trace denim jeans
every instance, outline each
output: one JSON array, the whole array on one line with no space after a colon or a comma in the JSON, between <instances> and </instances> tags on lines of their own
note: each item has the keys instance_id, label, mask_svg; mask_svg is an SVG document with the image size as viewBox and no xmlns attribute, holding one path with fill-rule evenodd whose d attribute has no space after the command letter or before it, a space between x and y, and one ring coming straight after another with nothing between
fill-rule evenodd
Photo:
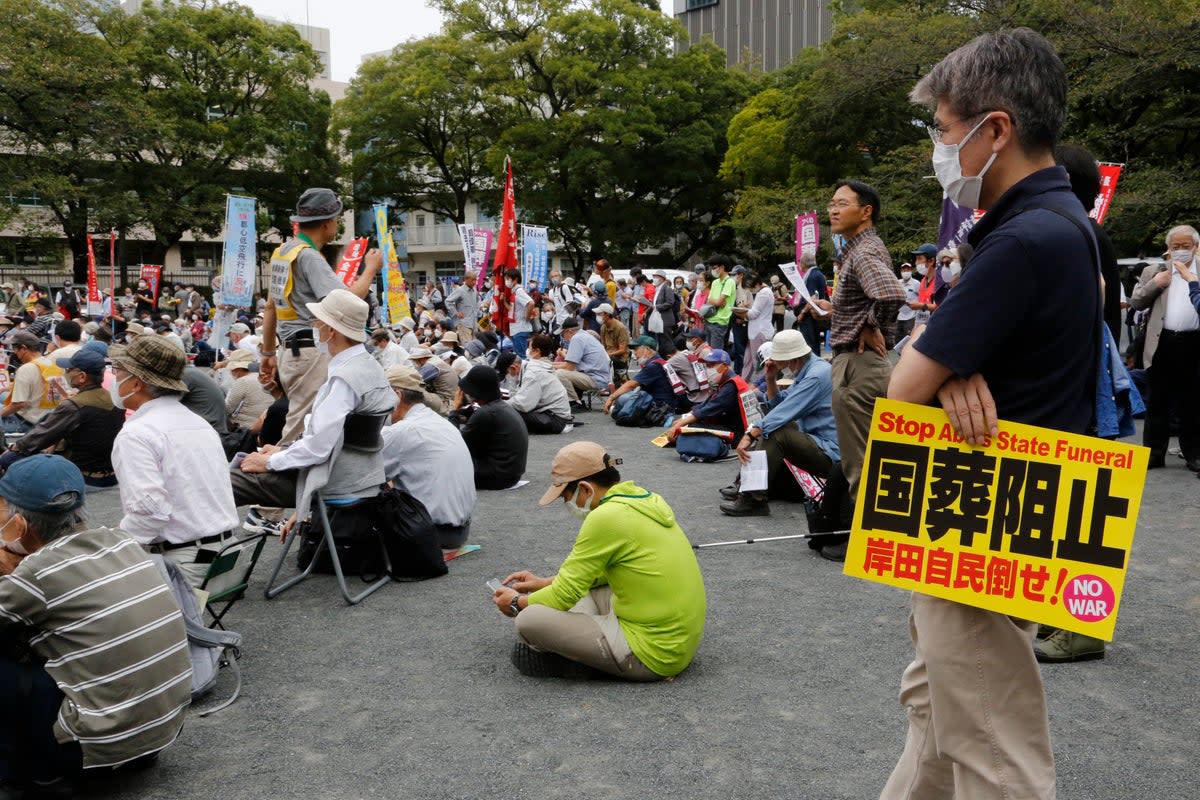
<instances>
[{"instance_id":1,"label":"denim jeans","mask_svg":"<svg viewBox=\"0 0 1200 800\"><path fill-rule=\"evenodd\" d=\"M513 352L518 356L523 359L527 358L527 348L528 342L531 336L531 332L516 333L511 336L513 347Z\"/></svg>"}]
</instances>

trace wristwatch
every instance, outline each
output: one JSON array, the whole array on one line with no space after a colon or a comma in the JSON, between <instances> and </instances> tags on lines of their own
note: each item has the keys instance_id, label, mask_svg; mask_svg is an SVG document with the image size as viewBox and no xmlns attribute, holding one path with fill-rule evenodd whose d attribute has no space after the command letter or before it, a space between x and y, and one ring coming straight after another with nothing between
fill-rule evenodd
<instances>
[{"instance_id":1,"label":"wristwatch","mask_svg":"<svg viewBox=\"0 0 1200 800\"><path fill-rule=\"evenodd\" d=\"M511 612L511 616L516 617L522 609L519 605L519 600L522 595L518 594L513 596L509 606Z\"/></svg>"}]
</instances>

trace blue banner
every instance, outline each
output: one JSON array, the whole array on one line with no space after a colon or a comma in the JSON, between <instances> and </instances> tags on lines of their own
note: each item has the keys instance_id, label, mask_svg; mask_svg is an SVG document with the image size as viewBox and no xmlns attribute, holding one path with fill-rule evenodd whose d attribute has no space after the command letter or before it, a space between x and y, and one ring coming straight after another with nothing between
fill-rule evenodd
<instances>
[{"instance_id":1,"label":"blue banner","mask_svg":"<svg viewBox=\"0 0 1200 800\"><path fill-rule=\"evenodd\" d=\"M546 227L522 225L524 265L524 278L526 285L530 281L536 281L540 291L546 289L548 276L548 232Z\"/></svg>"},{"instance_id":2,"label":"blue banner","mask_svg":"<svg viewBox=\"0 0 1200 800\"><path fill-rule=\"evenodd\" d=\"M230 306L252 307L256 280L257 265L256 246L256 202L255 198L228 195L225 231L224 260L221 284L221 304Z\"/></svg>"}]
</instances>

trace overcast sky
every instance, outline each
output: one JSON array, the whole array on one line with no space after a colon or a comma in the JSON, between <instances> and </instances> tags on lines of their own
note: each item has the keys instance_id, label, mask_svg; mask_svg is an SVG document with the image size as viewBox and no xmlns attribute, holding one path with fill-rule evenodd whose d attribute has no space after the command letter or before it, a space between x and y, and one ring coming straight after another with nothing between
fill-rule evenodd
<instances>
[{"instance_id":1,"label":"overcast sky","mask_svg":"<svg viewBox=\"0 0 1200 800\"><path fill-rule=\"evenodd\" d=\"M357 70L364 54L387 50L404 41L436 33L441 25L440 15L426 5L425 0L238 0L259 14L286 21L331 29L331 76L334 80L349 81ZM672 0L659 0L665 9L670 9Z\"/></svg>"}]
</instances>

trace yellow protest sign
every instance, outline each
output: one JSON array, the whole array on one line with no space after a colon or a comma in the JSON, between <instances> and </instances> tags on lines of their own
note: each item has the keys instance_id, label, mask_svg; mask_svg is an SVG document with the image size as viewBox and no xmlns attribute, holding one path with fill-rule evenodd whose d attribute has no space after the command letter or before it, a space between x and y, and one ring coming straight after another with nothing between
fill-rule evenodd
<instances>
[{"instance_id":1,"label":"yellow protest sign","mask_svg":"<svg viewBox=\"0 0 1200 800\"><path fill-rule=\"evenodd\" d=\"M1145 447L1002 421L997 435L978 447L967 446L954 433L943 410L881 399L876 401L844 570L845 574L1111 640L1122 593L1149 457Z\"/></svg>"}]
</instances>

